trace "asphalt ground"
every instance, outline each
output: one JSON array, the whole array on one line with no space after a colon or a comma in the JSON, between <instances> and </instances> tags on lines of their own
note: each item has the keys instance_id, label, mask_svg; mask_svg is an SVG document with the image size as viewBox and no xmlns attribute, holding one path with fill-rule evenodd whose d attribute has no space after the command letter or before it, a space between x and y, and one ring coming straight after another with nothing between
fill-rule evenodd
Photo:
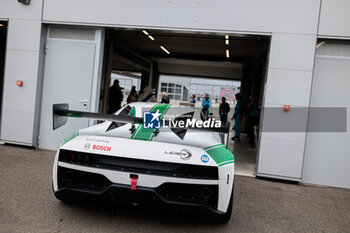
<instances>
[{"instance_id":1,"label":"asphalt ground","mask_svg":"<svg viewBox=\"0 0 350 233\"><path fill-rule=\"evenodd\" d=\"M124 232L350 232L350 190L336 188L284 183L241 176L235 176L235 187L233 211L231 221L223 225L213 223L208 217L197 211L183 212L172 210L161 210L154 215L152 209L136 207L112 208L108 205L90 204L84 203L72 205L65 204L56 199L53 194L51 184L54 152L7 145L0 145L0 232Z\"/></svg>"}]
</instances>

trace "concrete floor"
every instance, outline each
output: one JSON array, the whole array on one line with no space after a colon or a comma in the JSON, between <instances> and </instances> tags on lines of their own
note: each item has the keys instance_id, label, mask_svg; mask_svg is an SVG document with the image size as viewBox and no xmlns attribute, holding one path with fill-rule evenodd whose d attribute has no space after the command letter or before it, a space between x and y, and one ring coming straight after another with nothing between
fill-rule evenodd
<instances>
[{"instance_id":1,"label":"concrete floor","mask_svg":"<svg viewBox=\"0 0 350 233\"><path fill-rule=\"evenodd\" d=\"M319 187L282 183L241 176L235 176L234 206L231 220L228 224L222 225L215 224L202 217L198 217L188 213L160 212L153 218L150 210L137 208L123 209L114 214L110 210L109 206L99 206L95 204L79 205L69 205L61 203L53 195L51 185L54 152L24 148L16 146L0 145L0 232L116 232L270 232L350 232L350 190L325 187Z\"/></svg>"},{"instance_id":2,"label":"concrete floor","mask_svg":"<svg viewBox=\"0 0 350 233\"><path fill-rule=\"evenodd\" d=\"M232 152L233 152L235 160L235 175L249 176L254 177L255 175L255 165L256 161L257 151L256 147L251 147L248 143L248 139L246 135L247 134L241 134L239 143L230 139L229 142L229 147ZM230 134L230 138L234 136L234 132L233 132L231 133Z\"/></svg>"}]
</instances>

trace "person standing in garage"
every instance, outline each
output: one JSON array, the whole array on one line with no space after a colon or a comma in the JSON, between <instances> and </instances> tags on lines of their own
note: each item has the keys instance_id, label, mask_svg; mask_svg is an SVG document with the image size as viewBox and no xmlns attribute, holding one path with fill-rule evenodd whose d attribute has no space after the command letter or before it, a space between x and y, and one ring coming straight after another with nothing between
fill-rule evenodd
<instances>
[{"instance_id":1,"label":"person standing in garage","mask_svg":"<svg viewBox=\"0 0 350 233\"><path fill-rule=\"evenodd\" d=\"M235 141L239 141L240 139L240 130L241 120L243 115L244 109L244 104L242 100L242 97L240 93L237 93L235 96L237 101L234 114L232 118L232 120L236 120L235 121L233 128L235 131L235 136L231 138L231 139Z\"/></svg>"},{"instance_id":2,"label":"person standing in garage","mask_svg":"<svg viewBox=\"0 0 350 233\"><path fill-rule=\"evenodd\" d=\"M132 86L132 88L129 95L127 99L127 104L134 102L137 102L138 98L137 95L136 86Z\"/></svg>"},{"instance_id":3,"label":"person standing in garage","mask_svg":"<svg viewBox=\"0 0 350 233\"><path fill-rule=\"evenodd\" d=\"M166 92L162 92L161 104L162 103L169 104L170 102L168 95Z\"/></svg>"},{"instance_id":4,"label":"person standing in garage","mask_svg":"<svg viewBox=\"0 0 350 233\"><path fill-rule=\"evenodd\" d=\"M230 107L228 103L226 102L226 98L224 97L222 97L222 102L219 107L219 110L220 120L223 126L224 125L225 125L227 121L227 117L229 110L230 112Z\"/></svg>"},{"instance_id":5,"label":"person standing in garage","mask_svg":"<svg viewBox=\"0 0 350 233\"><path fill-rule=\"evenodd\" d=\"M119 80L115 79L117 80L114 80L113 84L110 88L109 95L109 107L108 112L109 114L113 113L117 111L121 108L121 103L123 99L122 89L119 85Z\"/></svg>"},{"instance_id":6,"label":"person standing in garage","mask_svg":"<svg viewBox=\"0 0 350 233\"><path fill-rule=\"evenodd\" d=\"M202 102L202 110L203 114L206 116L207 120L209 116L209 109L211 106L211 101L209 100L209 96L210 95L206 94Z\"/></svg>"},{"instance_id":7,"label":"person standing in garage","mask_svg":"<svg viewBox=\"0 0 350 233\"><path fill-rule=\"evenodd\" d=\"M248 118L247 133L249 140L249 145L253 147L257 146L256 145L255 140L256 142L255 137L254 126L258 126L259 124L259 114L260 116L259 102L257 97L254 98L253 97L249 104L247 104L248 114Z\"/></svg>"},{"instance_id":8,"label":"person standing in garage","mask_svg":"<svg viewBox=\"0 0 350 233\"><path fill-rule=\"evenodd\" d=\"M192 94L189 102L193 104L195 104L196 103L196 99L194 94Z\"/></svg>"}]
</instances>

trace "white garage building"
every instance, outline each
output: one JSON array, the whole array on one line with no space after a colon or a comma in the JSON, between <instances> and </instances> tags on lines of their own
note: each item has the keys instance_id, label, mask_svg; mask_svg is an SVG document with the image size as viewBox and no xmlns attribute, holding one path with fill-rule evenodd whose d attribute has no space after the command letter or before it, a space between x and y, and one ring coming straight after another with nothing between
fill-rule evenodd
<instances>
[{"instance_id":1,"label":"white garage building","mask_svg":"<svg viewBox=\"0 0 350 233\"><path fill-rule=\"evenodd\" d=\"M306 132L316 116L308 112L301 117L294 109L309 109L309 107L350 109L350 2L346 0L228 0L220 1L198 0L152 0L148 1L94 0L2 0L0 10L0 71L1 115L0 140L9 143L53 149L76 128L88 126L89 121L71 120L65 129L52 133L52 103L67 102L73 110L105 111L106 103L100 100L100 90L108 90L108 78L114 70L139 72L142 86L150 85L157 89L159 74L217 77L242 81L242 92L248 96L254 93L261 97L261 103L264 108L274 107L282 111L278 117L298 121L304 128L295 132L260 132L256 172L257 176L275 178L337 187L350 188L350 136L349 123L338 131L318 132ZM268 120L264 110L261 119L261 128ZM291 112L282 112L283 105L291 105ZM158 45L165 46L170 52L170 56L160 49ZM151 40L146 34L151 34L156 40ZM157 42L159 53L152 44ZM348 123L350 117L345 112L345 118ZM225 46L225 35L230 41Z\"/></svg>"}]
</instances>

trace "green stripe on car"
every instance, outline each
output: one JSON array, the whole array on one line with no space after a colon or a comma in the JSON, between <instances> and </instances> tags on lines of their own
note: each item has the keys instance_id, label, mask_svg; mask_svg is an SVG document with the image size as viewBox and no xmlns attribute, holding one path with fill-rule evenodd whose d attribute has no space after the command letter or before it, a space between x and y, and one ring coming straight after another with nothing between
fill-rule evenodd
<instances>
[{"instance_id":1,"label":"green stripe on car","mask_svg":"<svg viewBox=\"0 0 350 233\"><path fill-rule=\"evenodd\" d=\"M136 115L136 111L135 107L132 107L132 108L129 113L128 115L132 117L135 117Z\"/></svg>"},{"instance_id":2,"label":"green stripe on car","mask_svg":"<svg viewBox=\"0 0 350 233\"><path fill-rule=\"evenodd\" d=\"M204 148L204 149L209 155L218 165L219 167L227 164L234 163L234 157L233 153L222 144L218 144L208 147Z\"/></svg>"},{"instance_id":3,"label":"green stripe on car","mask_svg":"<svg viewBox=\"0 0 350 233\"><path fill-rule=\"evenodd\" d=\"M62 146L79 135L79 130L76 130L78 131L74 131L76 132L74 133L68 137L63 140L61 144L61 146Z\"/></svg>"}]
</instances>

